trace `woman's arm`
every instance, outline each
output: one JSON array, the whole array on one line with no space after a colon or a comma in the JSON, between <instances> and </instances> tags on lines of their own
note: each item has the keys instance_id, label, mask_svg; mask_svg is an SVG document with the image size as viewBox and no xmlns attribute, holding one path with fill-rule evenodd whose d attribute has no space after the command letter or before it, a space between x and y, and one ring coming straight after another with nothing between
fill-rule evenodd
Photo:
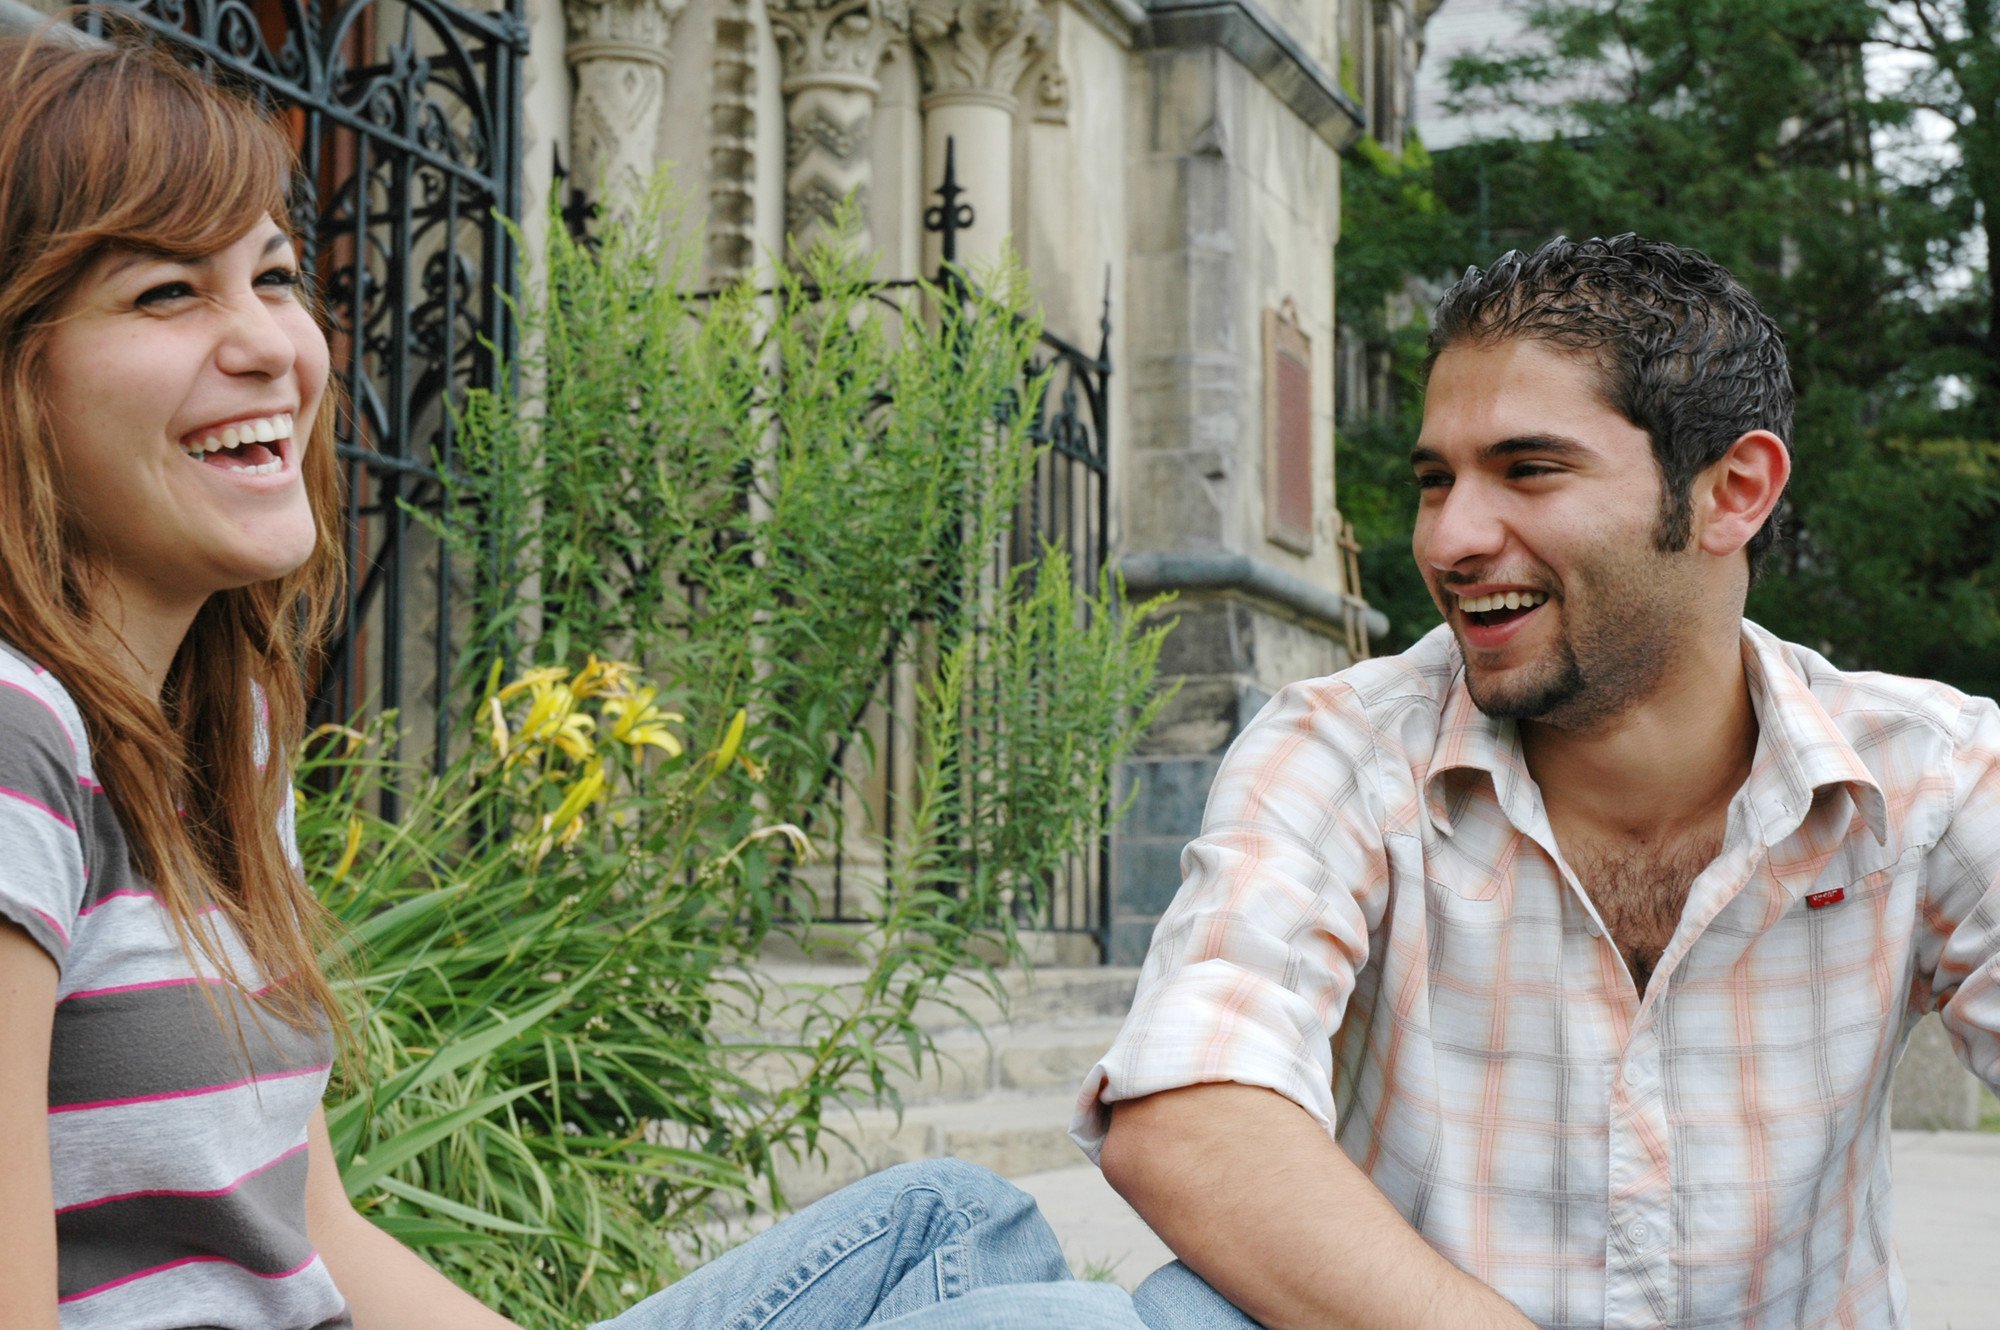
<instances>
[{"instance_id":1,"label":"woman's arm","mask_svg":"<svg viewBox=\"0 0 2000 1330\"><path fill-rule=\"evenodd\" d=\"M309 1126L307 1215L310 1237L349 1307L357 1330L519 1330L513 1323L482 1305L408 1249L353 1209L338 1174L322 1109L315 1111Z\"/></svg>"},{"instance_id":2,"label":"woman's arm","mask_svg":"<svg viewBox=\"0 0 2000 1330\"><path fill-rule=\"evenodd\" d=\"M7 1235L0 1248L0 1330L57 1330L57 1262L51 1165L47 1125L49 1061L58 971L52 958L19 927L0 920L0 1161L0 1231Z\"/></svg>"}]
</instances>

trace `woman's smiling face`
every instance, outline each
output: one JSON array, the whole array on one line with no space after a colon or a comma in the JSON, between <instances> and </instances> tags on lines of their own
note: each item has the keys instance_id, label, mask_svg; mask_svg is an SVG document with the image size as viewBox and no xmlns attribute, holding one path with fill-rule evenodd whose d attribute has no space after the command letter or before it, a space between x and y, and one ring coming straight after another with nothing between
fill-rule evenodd
<instances>
[{"instance_id":1,"label":"woman's smiling face","mask_svg":"<svg viewBox=\"0 0 2000 1330\"><path fill-rule=\"evenodd\" d=\"M210 594L283 576L306 562L318 536L299 467L328 381L328 344L301 298L293 244L267 215L223 250L192 260L116 250L93 263L64 304L45 350L42 376L63 496L87 532L100 570L128 609L192 613Z\"/></svg>"}]
</instances>

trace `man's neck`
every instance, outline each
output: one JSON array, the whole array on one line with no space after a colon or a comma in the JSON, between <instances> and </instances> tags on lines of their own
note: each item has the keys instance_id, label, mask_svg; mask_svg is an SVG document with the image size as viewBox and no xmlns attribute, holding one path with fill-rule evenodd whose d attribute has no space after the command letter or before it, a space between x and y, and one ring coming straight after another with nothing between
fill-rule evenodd
<instances>
[{"instance_id":1,"label":"man's neck","mask_svg":"<svg viewBox=\"0 0 2000 1330\"><path fill-rule=\"evenodd\" d=\"M1589 731L1568 730L1540 722L1524 721L1520 727L1525 758L1554 821L1601 835L1643 841L1697 827L1726 813L1728 803L1749 775L1759 731L1742 658L1741 624L1726 639L1719 632L1677 649L1675 669L1649 697Z\"/></svg>"}]
</instances>

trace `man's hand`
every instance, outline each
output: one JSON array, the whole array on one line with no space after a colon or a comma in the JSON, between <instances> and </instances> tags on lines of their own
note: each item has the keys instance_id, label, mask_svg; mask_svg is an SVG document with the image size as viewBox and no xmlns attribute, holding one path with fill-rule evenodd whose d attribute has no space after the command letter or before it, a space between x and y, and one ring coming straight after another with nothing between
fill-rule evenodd
<instances>
[{"instance_id":1,"label":"man's hand","mask_svg":"<svg viewBox=\"0 0 2000 1330\"><path fill-rule=\"evenodd\" d=\"M1532 1324L1503 1297L1440 1257L1304 1111L1272 1090L1218 1082L1188 1087L1116 1104L1101 1158L1104 1175L1189 1267L1269 1330L1533 1330Z\"/></svg>"}]
</instances>

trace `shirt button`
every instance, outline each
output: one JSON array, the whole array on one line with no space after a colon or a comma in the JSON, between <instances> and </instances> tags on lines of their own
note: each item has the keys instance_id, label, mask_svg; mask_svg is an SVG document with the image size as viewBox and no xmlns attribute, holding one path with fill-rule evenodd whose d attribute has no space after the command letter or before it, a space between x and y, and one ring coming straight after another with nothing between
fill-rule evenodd
<instances>
[{"instance_id":1,"label":"shirt button","mask_svg":"<svg viewBox=\"0 0 2000 1330\"><path fill-rule=\"evenodd\" d=\"M1585 928L1588 935L1594 939L1603 937L1603 929L1595 919L1586 920Z\"/></svg>"},{"instance_id":2,"label":"shirt button","mask_svg":"<svg viewBox=\"0 0 2000 1330\"><path fill-rule=\"evenodd\" d=\"M1628 1227L1627 1232L1628 1239L1634 1247L1645 1247L1651 1236L1650 1226L1644 1221L1635 1221Z\"/></svg>"}]
</instances>

